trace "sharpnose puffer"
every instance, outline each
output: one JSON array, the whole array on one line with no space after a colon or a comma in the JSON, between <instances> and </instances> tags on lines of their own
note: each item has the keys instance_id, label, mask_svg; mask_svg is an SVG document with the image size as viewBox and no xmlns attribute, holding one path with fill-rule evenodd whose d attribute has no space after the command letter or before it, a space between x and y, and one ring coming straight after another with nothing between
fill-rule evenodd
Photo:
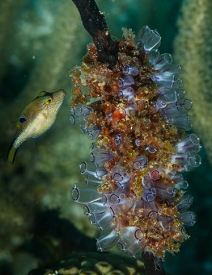
<instances>
[{"instance_id":1,"label":"sharpnose puffer","mask_svg":"<svg viewBox=\"0 0 212 275\"><path fill-rule=\"evenodd\" d=\"M18 119L16 126L16 130L15 134L14 139L9 149L7 158L10 163L13 163L14 161L17 150L21 145L25 141L30 138L35 138L41 135L51 127L55 120L59 109L65 97L66 92L63 89L58 91L51 93L45 91L41 91L35 99L31 103L27 105Z\"/></svg>"}]
</instances>

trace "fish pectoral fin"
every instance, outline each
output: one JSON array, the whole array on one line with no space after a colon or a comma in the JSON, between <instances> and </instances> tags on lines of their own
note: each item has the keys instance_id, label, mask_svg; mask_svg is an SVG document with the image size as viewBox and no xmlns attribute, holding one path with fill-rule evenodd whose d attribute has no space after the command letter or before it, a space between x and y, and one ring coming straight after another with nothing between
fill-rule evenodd
<instances>
[{"instance_id":1,"label":"fish pectoral fin","mask_svg":"<svg viewBox=\"0 0 212 275\"><path fill-rule=\"evenodd\" d=\"M14 144L12 143L8 151L7 158L7 159L12 165L14 162L15 158L18 148L16 148L12 145Z\"/></svg>"}]
</instances>

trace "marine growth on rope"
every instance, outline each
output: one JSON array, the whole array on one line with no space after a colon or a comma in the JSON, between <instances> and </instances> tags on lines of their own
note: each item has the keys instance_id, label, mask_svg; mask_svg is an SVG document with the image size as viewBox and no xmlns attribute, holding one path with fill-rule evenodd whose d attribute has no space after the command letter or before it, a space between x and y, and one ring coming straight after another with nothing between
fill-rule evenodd
<instances>
[{"instance_id":1,"label":"marine growth on rope","mask_svg":"<svg viewBox=\"0 0 212 275\"><path fill-rule=\"evenodd\" d=\"M192 106L192 102L185 95L180 78L180 66L172 64L171 54L160 54L158 48L162 39L158 33L145 26L140 31L137 37L129 30L123 29L123 40L119 42L119 50L118 63L112 69L97 61L97 53L96 48L92 43L88 47L88 53L84 58L83 65L73 70L71 74L75 88L73 101L71 109L71 122L79 124L82 133L87 134L92 141L91 147L90 160L80 164L80 172L85 175L85 188L80 188L75 185L72 191L72 196L74 201L83 205L90 222L99 228L99 235L97 239L97 248L101 251L107 250L115 245L135 257L140 257L142 252L149 251L155 256L163 259L165 251L178 252L181 243L188 238L184 226L192 226L195 222L195 214L188 210L193 200L191 196L184 194L188 184L180 173L186 171L190 171L201 164L199 153L200 148L199 139L195 134L185 134L192 126L188 113Z\"/></svg>"}]
</instances>

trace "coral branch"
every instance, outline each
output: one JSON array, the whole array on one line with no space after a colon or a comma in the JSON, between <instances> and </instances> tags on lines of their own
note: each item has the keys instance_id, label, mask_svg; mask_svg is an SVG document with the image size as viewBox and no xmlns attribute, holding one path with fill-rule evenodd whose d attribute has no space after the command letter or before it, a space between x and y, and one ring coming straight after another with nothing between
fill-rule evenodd
<instances>
[{"instance_id":1,"label":"coral branch","mask_svg":"<svg viewBox=\"0 0 212 275\"><path fill-rule=\"evenodd\" d=\"M191 1L185 0L187 1L183 1L182 10L182 15L178 21L179 32L175 40L175 58L183 67L183 73L182 78L184 85L184 87L195 106L195 107L191 113L195 130L199 135L204 145L211 164L212 164L212 140L211 121L212 111L211 107L212 95L212 57L212 19L211 15L212 5L212 1L208 0L198 1L199 0Z\"/></svg>"},{"instance_id":2,"label":"coral branch","mask_svg":"<svg viewBox=\"0 0 212 275\"><path fill-rule=\"evenodd\" d=\"M113 67L117 63L118 57L118 44L112 40L103 13L100 12L94 0L72 0L76 6L79 11L83 24L85 28L91 36L95 45L97 48L98 57L98 61L102 63L108 63L109 67Z\"/></svg>"}]
</instances>

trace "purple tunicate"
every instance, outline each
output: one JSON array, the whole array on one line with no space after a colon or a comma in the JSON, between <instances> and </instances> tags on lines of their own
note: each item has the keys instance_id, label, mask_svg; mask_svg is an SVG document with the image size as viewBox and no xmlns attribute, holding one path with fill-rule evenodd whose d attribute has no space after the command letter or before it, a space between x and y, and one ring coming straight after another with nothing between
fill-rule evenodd
<instances>
[{"instance_id":1,"label":"purple tunicate","mask_svg":"<svg viewBox=\"0 0 212 275\"><path fill-rule=\"evenodd\" d=\"M172 220L174 219L170 217L166 217L160 216L158 218L159 223L163 230L167 230L170 226L170 222L174 221Z\"/></svg>"},{"instance_id":2,"label":"purple tunicate","mask_svg":"<svg viewBox=\"0 0 212 275\"><path fill-rule=\"evenodd\" d=\"M136 146L140 146L141 144L141 143L140 139L136 139L135 142Z\"/></svg>"},{"instance_id":3,"label":"purple tunicate","mask_svg":"<svg viewBox=\"0 0 212 275\"><path fill-rule=\"evenodd\" d=\"M132 177L128 174L126 172L124 168L119 166L120 165L116 165L112 173L112 176L113 178L117 183L120 187L125 188L129 182L131 178Z\"/></svg>"},{"instance_id":4,"label":"purple tunicate","mask_svg":"<svg viewBox=\"0 0 212 275\"><path fill-rule=\"evenodd\" d=\"M128 103L133 103L134 101L135 94L134 93L134 89L132 87L128 87L124 89L119 91L118 96L119 94L119 97L124 99L126 98L128 99Z\"/></svg>"},{"instance_id":5,"label":"purple tunicate","mask_svg":"<svg viewBox=\"0 0 212 275\"><path fill-rule=\"evenodd\" d=\"M144 201L149 202L151 202L155 200L155 194L152 192L148 190L145 190L142 195L142 199L143 197Z\"/></svg>"},{"instance_id":6,"label":"purple tunicate","mask_svg":"<svg viewBox=\"0 0 212 275\"><path fill-rule=\"evenodd\" d=\"M117 147L118 146L122 143L123 140L122 135L118 134L114 137L114 143Z\"/></svg>"},{"instance_id":7,"label":"purple tunicate","mask_svg":"<svg viewBox=\"0 0 212 275\"><path fill-rule=\"evenodd\" d=\"M148 145L145 149L150 153L153 154L157 152L157 148L152 144Z\"/></svg>"},{"instance_id":8,"label":"purple tunicate","mask_svg":"<svg viewBox=\"0 0 212 275\"><path fill-rule=\"evenodd\" d=\"M148 213L148 217L153 219L157 219L158 215L158 212L154 210L153 210Z\"/></svg>"},{"instance_id":9,"label":"purple tunicate","mask_svg":"<svg viewBox=\"0 0 212 275\"><path fill-rule=\"evenodd\" d=\"M156 216L154 215L149 214L153 211L157 211L156 207L155 202L156 197L155 190L153 187L152 189L146 190L143 191L142 196L144 204L144 213L151 218L153 218Z\"/></svg>"},{"instance_id":10,"label":"purple tunicate","mask_svg":"<svg viewBox=\"0 0 212 275\"><path fill-rule=\"evenodd\" d=\"M149 189L152 185L152 181L153 182L149 175L148 175L144 176L144 178L142 180L142 184L145 189Z\"/></svg>"},{"instance_id":11,"label":"purple tunicate","mask_svg":"<svg viewBox=\"0 0 212 275\"><path fill-rule=\"evenodd\" d=\"M119 78L118 82L118 86L121 88L124 88L132 85L136 83L135 82L133 78L133 77L127 75L125 76L124 76L120 78Z\"/></svg>"}]
</instances>

